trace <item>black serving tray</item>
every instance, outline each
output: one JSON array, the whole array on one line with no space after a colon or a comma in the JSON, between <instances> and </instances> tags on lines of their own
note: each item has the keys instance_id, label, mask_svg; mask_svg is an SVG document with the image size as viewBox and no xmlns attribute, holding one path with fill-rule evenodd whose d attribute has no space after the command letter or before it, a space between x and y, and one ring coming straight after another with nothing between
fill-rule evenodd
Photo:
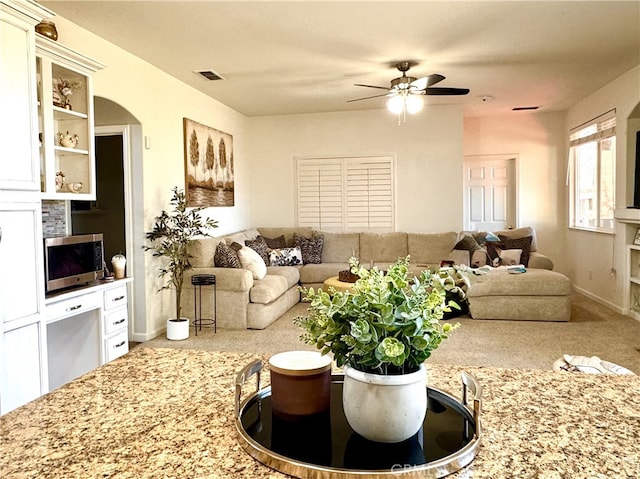
<instances>
[{"instance_id":1,"label":"black serving tray","mask_svg":"<svg viewBox=\"0 0 640 479\"><path fill-rule=\"evenodd\" d=\"M326 413L290 420L273 415L271 405L271 387L260 389L261 362L257 361L242 369L236 380L236 426L240 443L251 456L275 470L303 479L398 478L438 478L443 477L468 465L475 457L481 438L480 414L481 388L473 377L466 373L462 374L463 401L459 401L443 391L427 387L427 413L421 430L406 441L391 444L369 441L353 431L347 422L342 407L342 389L344 377L341 373L332 375L330 410ZM241 403L242 387L254 373L257 378L256 391ZM473 409L467 405L468 390L473 392Z\"/></svg>"}]
</instances>

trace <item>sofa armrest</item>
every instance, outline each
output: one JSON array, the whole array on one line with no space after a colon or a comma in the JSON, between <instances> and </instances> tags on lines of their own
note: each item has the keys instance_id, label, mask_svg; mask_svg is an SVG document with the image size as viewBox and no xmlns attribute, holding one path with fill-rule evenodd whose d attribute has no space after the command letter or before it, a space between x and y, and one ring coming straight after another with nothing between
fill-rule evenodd
<instances>
[{"instance_id":1,"label":"sofa armrest","mask_svg":"<svg viewBox=\"0 0 640 479\"><path fill-rule=\"evenodd\" d=\"M199 274L214 274L216 277L216 288L222 291L227 291L248 292L253 285L253 278L252 274L249 270L238 268L204 267L198 267L186 271L184 280L186 288L191 286L191 276Z\"/></svg>"},{"instance_id":2,"label":"sofa armrest","mask_svg":"<svg viewBox=\"0 0 640 479\"><path fill-rule=\"evenodd\" d=\"M531 252L530 255L528 265L529 268L545 269L549 270L553 270L554 264L550 257L547 256L538 252Z\"/></svg>"}]
</instances>

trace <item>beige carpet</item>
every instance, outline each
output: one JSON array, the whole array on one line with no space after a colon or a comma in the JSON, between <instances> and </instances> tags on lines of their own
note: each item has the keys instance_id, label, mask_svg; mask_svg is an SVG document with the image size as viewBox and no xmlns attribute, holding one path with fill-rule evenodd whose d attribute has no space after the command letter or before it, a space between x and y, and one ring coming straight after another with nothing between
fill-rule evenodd
<instances>
[{"instance_id":1,"label":"beige carpet","mask_svg":"<svg viewBox=\"0 0 640 479\"><path fill-rule=\"evenodd\" d=\"M553 362L564 354L591 356L598 356L640 374L640 322L614 312L582 295L573 294L571 321L564 323L487 320L474 320L467 317L461 317L455 320L461 322L461 327L435 351L428 361L433 363L469 366L485 366L513 368L551 369ZM243 331L219 330L215 335L211 329L204 329L196 336L192 327L189 339L182 341L170 341L163 337L159 337L138 346L181 348L226 351L243 351L267 354L296 349L314 349L299 340L300 329L292 324L292 319L297 315L305 315L307 305L300 303L264 330L247 330Z\"/></svg>"}]
</instances>

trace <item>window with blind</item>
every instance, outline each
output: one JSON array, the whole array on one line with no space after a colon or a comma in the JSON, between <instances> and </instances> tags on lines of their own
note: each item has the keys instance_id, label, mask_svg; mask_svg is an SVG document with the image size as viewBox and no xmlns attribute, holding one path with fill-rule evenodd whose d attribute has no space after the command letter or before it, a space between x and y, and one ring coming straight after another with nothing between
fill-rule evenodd
<instances>
[{"instance_id":1,"label":"window with blind","mask_svg":"<svg viewBox=\"0 0 640 479\"><path fill-rule=\"evenodd\" d=\"M616 128L615 109L571 131L569 138L570 194L570 227L613 233L614 229L615 186L616 142Z\"/></svg>"},{"instance_id":2,"label":"window with blind","mask_svg":"<svg viewBox=\"0 0 640 479\"><path fill-rule=\"evenodd\" d=\"M392 157L358 157L354 158L301 158L296 161L297 183L297 225L327 231L394 231L394 163Z\"/></svg>"}]
</instances>

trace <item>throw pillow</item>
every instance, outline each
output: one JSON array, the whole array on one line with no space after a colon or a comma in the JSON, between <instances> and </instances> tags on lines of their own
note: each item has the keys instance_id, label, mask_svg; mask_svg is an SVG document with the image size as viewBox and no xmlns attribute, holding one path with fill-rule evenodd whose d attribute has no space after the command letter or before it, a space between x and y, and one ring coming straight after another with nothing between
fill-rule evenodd
<instances>
[{"instance_id":1,"label":"throw pillow","mask_svg":"<svg viewBox=\"0 0 640 479\"><path fill-rule=\"evenodd\" d=\"M480 246L474 237L470 235L464 235L456 244L454 247L455 250L465 250L469 251L471 257L475 251L481 248Z\"/></svg>"},{"instance_id":2,"label":"throw pillow","mask_svg":"<svg viewBox=\"0 0 640 479\"><path fill-rule=\"evenodd\" d=\"M301 251L299 247L293 247L291 248L282 248L274 249L270 250L270 266L290 266L299 265L303 264Z\"/></svg>"},{"instance_id":3,"label":"throw pillow","mask_svg":"<svg viewBox=\"0 0 640 479\"><path fill-rule=\"evenodd\" d=\"M264 238L259 236L254 240L245 240L245 245L251 248L257 252L262 258L265 262L265 264L269 264L269 252L270 248L267 244Z\"/></svg>"},{"instance_id":4,"label":"throw pillow","mask_svg":"<svg viewBox=\"0 0 640 479\"><path fill-rule=\"evenodd\" d=\"M503 235L499 235L500 241L498 246L502 249L521 249L522 251L520 262L522 264L526 267L528 267L532 241L532 236L525 237L514 239Z\"/></svg>"},{"instance_id":5,"label":"throw pillow","mask_svg":"<svg viewBox=\"0 0 640 479\"><path fill-rule=\"evenodd\" d=\"M265 263L259 254L254 250L244 245L238 252L238 256L241 262L242 268L249 270L252 274L254 280L261 280L266 276L267 268Z\"/></svg>"},{"instance_id":6,"label":"throw pillow","mask_svg":"<svg viewBox=\"0 0 640 479\"><path fill-rule=\"evenodd\" d=\"M214 264L216 267L231 268L241 268L241 263L237 254L236 251L224 242L220 242L217 247L214 256Z\"/></svg>"},{"instance_id":7,"label":"throw pillow","mask_svg":"<svg viewBox=\"0 0 640 479\"><path fill-rule=\"evenodd\" d=\"M508 266L521 264L521 260L522 250L520 249L505 249L495 248L500 258L500 264L503 265Z\"/></svg>"},{"instance_id":8,"label":"throw pillow","mask_svg":"<svg viewBox=\"0 0 640 479\"><path fill-rule=\"evenodd\" d=\"M322 252L324 239L323 235L317 233L313 233L311 238L310 238L294 233L294 241L295 246L300 248L302 255L302 260L303 264L318 264L322 263Z\"/></svg>"},{"instance_id":9,"label":"throw pillow","mask_svg":"<svg viewBox=\"0 0 640 479\"><path fill-rule=\"evenodd\" d=\"M270 249L284 248L287 247L286 242L285 235L281 235L275 238L270 238L262 236L257 237L262 238Z\"/></svg>"}]
</instances>

